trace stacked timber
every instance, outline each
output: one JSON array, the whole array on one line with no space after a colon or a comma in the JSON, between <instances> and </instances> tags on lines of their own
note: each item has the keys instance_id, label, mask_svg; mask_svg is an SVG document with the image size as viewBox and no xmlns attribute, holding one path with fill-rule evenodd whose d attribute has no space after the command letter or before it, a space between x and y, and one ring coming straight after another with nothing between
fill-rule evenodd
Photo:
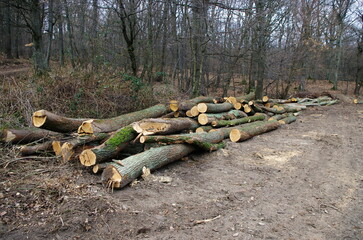
<instances>
[{"instance_id":1,"label":"stacked timber","mask_svg":"<svg viewBox=\"0 0 363 240\"><path fill-rule=\"evenodd\" d=\"M93 173L102 173L101 179L106 186L112 188L122 188L142 174L143 168L153 170L184 157L195 151L203 151L210 152L225 147L225 141L239 142L244 141L253 137L276 129L283 125L296 121L296 116L308 106L316 106L336 104L337 100L325 96L312 99L308 98L270 99L266 96L261 99L256 99L253 92L243 96L232 96L224 98L207 97L203 96L179 102L174 100L167 104L160 104L138 111L106 119L82 119L65 117L42 109L33 113L32 120L34 127L19 129L3 129L0 133L0 141L9 144L23 144L20 148L20 154L24 156L39 154L52 154L58 157L62 163L73 161L78 162L86 168L91 168Z\"/></svg>"}]
</instances>

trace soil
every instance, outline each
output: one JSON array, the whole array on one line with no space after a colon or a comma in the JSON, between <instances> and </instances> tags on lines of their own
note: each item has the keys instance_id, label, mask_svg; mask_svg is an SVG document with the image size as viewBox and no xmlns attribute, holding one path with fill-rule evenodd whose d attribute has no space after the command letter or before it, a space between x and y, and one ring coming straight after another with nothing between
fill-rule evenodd
<instances>
[{"instance_id":1,"label":"soil","mask_svg":"<svg viewBox=\"0 0 363 240\"><path fill-rule=\"evenodd\" d=\"M363 239L363 104L354 105L349 98L346 103L323 107L313 107L303 111L296 122L241 143L227 142L226 148L210 153L195 153L187 158L169 165L153 173L153 178L138 181L122 190L110 190L101 185L100 176L93 175L76 161L63 164L54 157L21 158L16 156L18 149L14 146L0 145L0 239L184 239L326 239Z\"/></svg>"}]
</instances>

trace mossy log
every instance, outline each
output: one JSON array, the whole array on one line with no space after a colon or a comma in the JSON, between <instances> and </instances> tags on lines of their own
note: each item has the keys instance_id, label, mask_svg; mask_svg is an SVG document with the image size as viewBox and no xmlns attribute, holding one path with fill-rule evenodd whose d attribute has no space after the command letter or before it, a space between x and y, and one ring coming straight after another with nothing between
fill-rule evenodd
<instances>
[{"instance_id":1,"label":"mossy log","mask_svg":"<svg viewBox=\"0 0 363 240\"><path fill-rule=\"evenodd\" d=\"M79 134L89 134L103 132L111 132L115 131L132 123L136 121L139 121L145 118L155 118L164 115L169 112L169 107L162 104L160 104L138 111L118 116L113 118L105 119L94 119L82 122L81 126L79 126L78 131Z\"/></svg>"},{"instance_id":2,"label":"mossy log","mask_svg":"<svg viewBox=\"0 0 363 240\"><path fill-rule=\"evenodd\" d=\"M278 114L273 116L268 119L268 121L279 120L280 120L289 116L289 114L287 113L283 113L285 114Z\"/></svg>"},{"instance_id":3,"label":"mossy log","mask_svg":"<svg viewBox=\"0 0 363 240\"><path fill-rule=\"evenodd\" d=\"M121 151L130 145L130 141L134 140L137 136L136 132L131 125L122 128L117 131L111 136L102 144L94 148L85 150L79 155L79 159L82 165L87 166L92 166L98 163L104 162L112 158L117 156Z\"/></svg>"},{"instance_id":4,"label":"mossy log","mask_svg":"<svg viewBox=\"0 0 363 240\"><path fill-rule=\"evenodd\" d=\"M289 116L279 120L278 122L281 124L289 124L296 121L297 119L295 116L291 115Z\"/></svg>"},{"instance_id":5,"label":"mossy log","mask_svg":"<svg viewBox=\"0 0 363 240\"><path fill-rule=\"evenodd\" d=\"M172 145L169 145L156 148L152 148L142 153L128 157L128 158L118 161L118 163L112 163L108 166L104 170L102 174L102 182L110 188L114 189L118 189L123 187L135 179L141 176L143 167L149 168L150 170L154 170L174 161L178 160L186 156L195 150L194 146L183 144L176 144Z\"/></svg>"},{"instance_id":6,"label":"mossy log","mask_svg":"<svg viewBox=\"0 0 363 240\"><path fill-rule=\"evenodd\" d=\"M3 129L0 135L0 142L10 143L17 144L24 144L29 143L40 140L46 140L52 137L60 137L64 136L60 133L42 129L36 128L23 128L19 129Z\"/></svg>"},{"instance_id":7,"label":"mossy log","mask_svg":"<svg viewBox=\"0 0 363 240\"><path fill-rule=\"evenodd\" d=\"M230 110L230 111L222 113L209 114L203 113L198 116L198 121L201 125L205 125L210 124L214 121L219 120L230 120L238 118L246 117L248 115L242 111L238 110Z\"/></svg>"},{"instance_id":8,"label":"mossy log","mask_svg":"<svg viewBox=\"0 0 363 240\"><path fill-rule=\"evenodd\" d=\"M83 122L87 120L88 119L79 119L63 117L53 113L46 110L40 110L33 113L32 120L33 125L36 127L53 131L57 132L66 133L72 132L78 129L78 128L82 123Z\"/></svg>"},{"instance_id":9,"label":"mossy log","mask_svg":"<svg viewBox=\"0 0 363 240\"><path fill-rule=\"evenodd\" d=\"M35 155L47 153L52 153L52 142L54 141L46 141L46 142L34 145L26 145L21 147L20 150L20 155L25 156Z\"/></svg>"},{"instance_id":10,"label":"mossy log","mask_svg":"<svg viewBox=\"0 0 363 240\"><path fill-rule=\"evenodd\" d=\"M272 108L274 107L270 108L264 107L260 107L262 110L268 113L269 112L275 114L282 114L286 112L287 111L283 108Z\"/></svg>"},{"instance_id":11,"label":"mossy log","mask_svg":"<svg viewBox=\"0 0 363 240\"><path fill-rule=\"evenodd\" d=\"M190 110L193 106L195 106L200 103L213 103L215 99L214 97L202 96L200 96L195 98L181 102L180 103L174 100L175 101L171 101L170 108L173 111L186 111Z\"/></svg>"},{"instance_id":12,"label":"mossy log","mask_svg":"<svg viewBox=\"0 0 363 240\"><path fill-rule=\"evenodd\" d=\"M152 119L145 119L138 122L133 122L132 126L137 133L142 133L143 135L162 134L169 134L179 132L186 130L190 130L193 131L200 126L198 122L192 119L188 118L171 118L167 119L156 118Z\"/></svg>"},{"instance_id":13,"label":"mossy log","mask_svg":"<svg viewBox=\"0 0 363 240\"><path fill-rule=\"evenodd\" d=\"M265 116L263 115L254 115L256 116L252 116L241 118L230 120L220 120L214 121L210 124L214 127L218 127L233 126L242 124L257 121L261 121L265 120Z\"/></svg>"},{"instance_id":14,"label":"mossy log","mask_svg":"<svg viewBox=\"0 0 363 240\"><path fill-rule=\"evenodd\" d=\"M231 130L230 135L230 140L233 142L238 142L246 140L251 138L257 135L259 135L263 133L277 129L280 125L280 123L275 120L271 121L263 122L261 123L264 123L257 126L249 126L237 128Z\"/></svg>"},{"instance_id":15,"label":"mossy log","mask_svg":"<svg viewBox=\"0 0 363 240\"><path fill-rule=\"evenodd\" d=\"M249 94L241 96L236 97L237 101L242 102L246 101L247 102L255 99L255 92L250 92Z\"/></svg>"},{"instance_id":16,"label":"mossy log","mask_svg":"<svg viewBox=\"0 0 363 240\"><path fill-rule=\"evenodd\" d=\"M198 111L201 113L217 113L226 112L232 109L234 105L228 102L224 102L226 103L215 104L211 103L199 103L197 106Z\"/></svg>"},{"instance_id":17,"label":"mossy log","mask_svg":"<svg viewBox=\"0 0 363 240\"><path fill-rule=\"evenodd\" d=\"M176 135L165 135L143 136L139 139L141 143L157 143L174 144L185 143L193 145L197 147L206 151L213 151L218 149L224 147L224 143L222 142L228 135L228 133L226 137L223 131L213 131L215 132L205 133L207 132L201 133L180 134Z\"/></svg>"}]
</instances>

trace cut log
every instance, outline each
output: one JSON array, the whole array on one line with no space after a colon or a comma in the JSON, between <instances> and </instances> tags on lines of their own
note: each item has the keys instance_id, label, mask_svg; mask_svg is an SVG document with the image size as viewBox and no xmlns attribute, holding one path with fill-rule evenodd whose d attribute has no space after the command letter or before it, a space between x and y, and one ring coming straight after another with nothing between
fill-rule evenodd
<instances>
[{"instance_id":1,"label":"cut log","mask_svg":"<svg viewBox=\"0 0 363 240\"><path fill-rule=\"evenodd\" d=\"M224 102L226 103L215 104L201 103L200 102L197 106L198 111L201 113L217 113L226 112L232 109L234 105L228 102Z\"/></svg>"},{"instance_id":2,"label":"cut log","mask_svg":"<svg viewBox=\"0 0 363 240\"><path fill-rule=\"evenodd\" d=\"M266 122L262 122L263 124L256 126L244 127L238 128L231 130L230 135L230 140L233 142L238 142L246 140L251 138L257 135L270 131L277 129L280 125L280 123L276 121L268 121Z\"/></svg>"},{"instance_id":3,"label":"cut log","mask_svg":"<svg viewBox=\"0 0 363 240\"><path fill-rule=\"evenodd\" d=\"M163 135L147 136L143 136L139 139L141 143L155 143L174 144L185 143L193 145L206 151L213 151L218 149L224 147L224 143L220 143L229 135L225 136L224 131L213 131L215 132L203 133L180 134L176 135Z\"/></svg>"},{"instance_id":4,"label":"cut log","mask_svg":"<svg viewBox=\"0 0 363 240\"><path fill-rule=\"evenodd\" d=\"M263 111L272 113L277 114L282 114L286 112L285 109L281 108L283 109L269 108L265 107L261 107L261 108Z\"/></svg>"},{"instance_id":5,"label":"cut log","mask_svg":"<svg viewBox=\"0 0 363 240\"><path fill-rule=\"evenodd\" d=\"M174 105L170 105L170 109L173 111L186 111L190 110L193 106L195 106L200 103L213 103L215 98L213 97L200 96L193 99L187 100L186 101L175 104L175 102L171 103Z\"/></svg>"},{"instance_id":6,"label":"cut log","mask_svg":"<svg viewBox=\"0 0 363 240\"><path fill-rule=\"evenodd\" d=\"M138 122L133 122L132 126L137 133L142 133L143 135L162 134L167 134L174 133L186 130L191 130L193 131L200 126L198 122L192 119L188 118L176 118L162 119L157 118L153 119L145 119Z\"/></svg>"},{"instance_id":7,"label":"cut log","mask_svg":"<svg viewBox=\"0 0 363 240\"><path fill-rule=\"evenodd\" d=\"M46 142L34 145L30 145L22 146L20 149L20 155L25 156L35 155L47 153L51 153L52 151L52 142L54 141L46 141Z\"/></svg>"},{"instance_id":8,"label":"cut log","mask_svg":"<svg viewBox=\"0 0 363 240\"><path fill-rule=\"evenodd\" d=\"M164 146L157 148L153 148L149 150L139 154L131 156L116 163L112 163L103 171L102 176L102 182L112 189L117 188L121 188L140 176L141 176L143 167L149 168L150 170L154 170L174 161L178 160L193 152L195 148L193 146L181 144L177 144L171 145Z\"/></svg>"},{"instance_id":9,"label":"cut log","mask_svg":"<svg viewBox=\"0 0 363 240\"><path fill-rule=\"evenodd\" d=\"M192 117L195 117L199 115L199 112L197 106L193 106L190 110L190 113Z\"/></svg>"},{"instance_id":10,"label":"cut log","mask_svg":"<svg viewBox=\"0 0 363 240\"><path fill-rule=\"evenodd\" d=\"M353 102L355 104L363 104L363 100L354 99Z\"/></svg>"},{"instance_id":11,"label":"cut log","mask_svg":"<svg viewBox=\"0 0 363 240\"><path fill-rule=\"evenodd\" d=\"M265 103L267 103L269 101L269 97L267 96L263 96L262 98L262 102Z\"/></svg>"},{"instance_id":12,"label":"cut log","mask_svg":"<svg viewBox=\"0 0 363 240\"><path fill-rule=\"evenodd\" d=\"M265 116L263 115L257 115L253 116L241 118L230 120L222 120L214 121L210 124L214 127L218 127L233 126L242 124L257 121L261 121L265 120Z\"/></svg>"},{"instance_id":13,"label":"cut log","mask_svg":"<svg viewBox=\"0 0 363 240\"><path fill-rule=\"evenodd\" d=\"M248 115L242 111L236 110L230 110L229 112L210 114L200 114L198 117L198 121L201 125L205 125L210 124L214 121L219 120L230 120L232 119L245 117Z\"/></svg>"},{"instance_id":14,"label":"cut log","mask_svg":"<svg viewBox=\"0 0 363 240\"><path fill-rule=\"evenodd\" d=\"M87 120L88 119L81 119L69 118L57 115L46 110L40 110L33 113L32 120L33 125L36 127L53 131L57 132L66 133L75 131L82 123L83 122Z\"/></svg>"},{"instance_id":15,"label":"cut log","mask_svg":"<svg viewBox=\"0 0 363 240\"><path fill-rule=\"evenodd\" d=\"M198 127L195 131L197 133L208 132L214 128L211 126L202 126Z\"/></svg>"},{"instance_id":16,"label":"cut log","mask_svg":"<svg viewBox=\"0 0 363 240\"><path fill-rule=\"evenodd\" d=\"M129 142L133 140L137 137L136 131L130 125L120 129L110 136L107 141L100 145L94 148L85 150L80 154L79 158L82 165L87 166L92 166L98 163L104 162L116 156L131 143Z\"/></svg>"},{"instance_id":17,"label":"cut log","mask_svg":"<svg viewBox=\"0 0 363 240\"><path fill-rule=\"evenodd\" d=\"M248 114L249 115L254 115L255 113L255 112L249 104L245 104L243 105L244 111L244 112Z\"/></svg>"},{"instance_id":18,"label":"cut log","mask_svg":"<svg viewBox=\"0 0 363 240\"><path fill-rule=\"evenodd\" d=\"M283 119L284 118L288 117L288 114L286 113L282 114L278 114L273 116L268 119L268 121L279 120Z\"/></svg>"},{"instance_id":19,"label":"cut log","mask_svg":"<svg viewBox=\"0 0 363 240\"><path fill-rule=\"evenodd\" d=\"M162 104L158 104L158 105L135 112L130 113L107 119L95 119L84 121L78 129L78 134L89 134L103 132L110 132L115 131L136 121L141 120L145 118L154 118L159 117L165 114L169 111L169 107Z\"/></svg>"},{"instance_id":20,"label":"cut log","mask_svg":"<svg viewBox=\"0 0 363 240\"><path fill-rule=\"evenodd\" d=\"M24 144L44 139L45 140L50 138L51 137L61 137L62 135L60 133L42 129L36 128L23 128L19 129L3 129L1 134L0 141L1 142L17 144Z\"/></svg>"},{"instance_id":21,"label":"cut log","mask_svg":"<svg viewBox=\"0 0 363 240\"><path fill-rule=\"evenodd\" d=\"M103 163L94 165L92 169L92 171L94 174L98 174L102 173L105 168L109 165L110 165L111 162L107 162L109 163Z\"/></svg>"},{"instance_id":22,"label":"cut log","mask_svg":"<svg viewBox=\"0 0 363 240\"><path fill-rule=\"evenodd\" d=\"M246 101L247 102L255 99L255 92L253 92L249 93L249 94L237 97L236 96L237 101L242 102Z\"/></svg>"},{"instance_id":23,"label":"cut log","mask_svg":"<svg viewBox=\"0 0 363 240\"><path fill-rule=\"evenodd\" d=\"M289 124L295 121L296 121L297 118L295 116L291 115L291 116L286 117L278 121L280 124Z\"/></svg>"}]
</instances>

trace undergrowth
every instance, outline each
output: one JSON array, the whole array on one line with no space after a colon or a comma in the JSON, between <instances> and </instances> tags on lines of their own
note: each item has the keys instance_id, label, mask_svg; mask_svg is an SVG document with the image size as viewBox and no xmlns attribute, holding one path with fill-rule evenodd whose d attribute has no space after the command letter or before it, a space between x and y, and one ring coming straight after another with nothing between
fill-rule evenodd
<instances>
[{"instance_id":1,"label":"undergrowth","mask_svg":"<svg viewBox=\"0 0 363 240\"><path fill-rule=\"evenodd\" d=\"M121 114L138 110L151 106L159 102L168 100L172 96L159 97L154 95L155 89L146 82L139 78L133 77L115 69L107 68L95 72L91 72L86 69L73 69L69 67L63 68L53 68L52 72L44 76L35 76L30 72L21 76L1 77L0 94L0 128L12 127L31 126L31 117L34 111L45 109L64 116L75 118L110 118Z\"/></svg>"}]
</instances>

